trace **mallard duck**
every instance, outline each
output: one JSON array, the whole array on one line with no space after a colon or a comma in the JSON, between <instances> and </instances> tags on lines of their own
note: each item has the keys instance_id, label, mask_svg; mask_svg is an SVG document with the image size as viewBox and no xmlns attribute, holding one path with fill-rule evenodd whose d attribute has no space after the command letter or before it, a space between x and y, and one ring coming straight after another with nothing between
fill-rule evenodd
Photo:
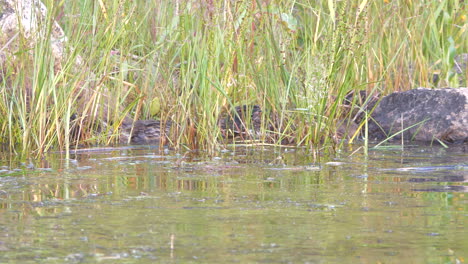
<instances>
[{"instance_id":1,"label":"mallard duck","mask_svg":"<svg viewBox=\"0 0 468 264\"><path fill-rule=\"evenodd\" d=\"M171 121L164 122L164 123L158 120L139 120L135 121L125 122L120 126L120 143L141 144L157 144L164 143L166 137L169 135L172 123ZM256 105L250 106L245 105L236 107L234 112L222 118L220 118L218 123L225 136L242 136L240 137L252 136L252 130L256 133L260 132L262 113L260 106ZM164 127L163 131L160 130L163 125Z\"/></svg>"},{"instance_id":2,"label":"mallard duck","mask_svg":"<svg viewBox=\"0 0 468 264\"><path fill-rule=\"evenodd\" d=\"M251 106L247 105L237 106L232 113L229 113L220 119L218 123L222 132L225 137L232 137L239 136L244 137L245 135L252 136L251 132L258 133L260 130L262 118L262 111L259 105L255 105Z\"/></svg>"},{"instance_id":3,"label":"mallard duck","mask_svg":"<svg viewBox=\"0 0 468 264\"><path fill-rule=\"evenodd\" d=\"M121 125L120 132L120 139L119 137L121 143L142 144L155 144L164 143L165 138L169 135L172 122L170 121L164 122L164 123L158 120L139 120L129 123L125 123ZM162 132L161 130L161 126L165 126Z\"/></svg>"}]
</instances>

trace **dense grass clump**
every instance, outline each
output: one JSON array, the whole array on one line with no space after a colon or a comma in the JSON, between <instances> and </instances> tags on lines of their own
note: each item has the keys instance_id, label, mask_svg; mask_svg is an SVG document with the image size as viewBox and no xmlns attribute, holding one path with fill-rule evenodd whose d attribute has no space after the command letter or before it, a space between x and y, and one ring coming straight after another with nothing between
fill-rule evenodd
<instances>
[{"instance_id":1,"label":"dense grass clump","mask_svg":"<svg viewBox=\"0 0 468 264\"><path fill-rule=\"evenodd\" d=\"M177 125L172 127L168 143L177 148L216 150L225 143L218 125L218 117L239 105L260 105L263 110L262 129L265 135L260 140L275 144L288 143L313 147L336 144L335 136L347 115L354 112L342 106L346 94L362 90L384 94L398 90L406 90L420 86L433 87L467 85L459 83L460 76L453 69L455 55L468 52L467 7L463 0L419 1L335 1L189 1L60 1L46 0L50 24L56 19L68 36L66 60L58 68L52 57L48 38L44 38L31 49L25 47L14 60L3 64L0 100L0 140L13 151L21 150L41 153L52 148L67 149L78 144L110 144L116 141L118 128L127 118L171 120ZM81 66L77 68L76 59L82 60Z\"/></svg>"}]
</instances>

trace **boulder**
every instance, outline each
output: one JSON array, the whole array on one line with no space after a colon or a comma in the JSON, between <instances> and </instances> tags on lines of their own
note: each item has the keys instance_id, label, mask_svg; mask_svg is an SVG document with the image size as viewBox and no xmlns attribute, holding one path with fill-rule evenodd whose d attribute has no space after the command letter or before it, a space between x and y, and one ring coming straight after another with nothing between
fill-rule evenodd
<instances>
[{"instance_id":1,"label":"boulder","mask_svg":"<svg viewBox=\"0 0 468 264\"><path fill-rule=\"evenodd\" d=\"M453 66L449 73L450 75L455 73L458 77L459 87L463 87L467 85L468 70L468 53L463 53L456 56L455 55L453 62ZM434 73L432 76L432 82L435 86L439 83L440 79L440 73Z\"/></svg>"},{"instance_id":2,"label":"boulder","mask_svg":"<svg viewBox=\"0 0 468 264\"><path fill-rule=\"evenodd\" d=\"M42 39L46 36L50 38L50 46L54 60L54 67L55 71L60 71L62 62L67 58L65 51L68 40L63 30L56 21L52 21L50 27L48 25L48 18L50 15L45 5L40 0L0 0L0 46L2 47L0 51L0 66L4 67L4 64L16 58L16 54L20 54L26 49L32 55L34 46ZM83 64L82 58L78 55L75 59L75 67L81 68ZM27 45L25 47L20 45ZM70 47L71 51L74 49Z\"/></svg>"},{"instance_id":3,"label":"boulder","mask_svg":"<svg viewBox=\"0 0 468 264\"><path fill-rule=\"evenodd\" d=\"M401 139L410 140L430 142L439 140L443 142L453 143L454 142L468 142L468 88L454 88L434 89L420 88L403 92L396 92L386 96L382 99L371 115L371 120L369 120L369 139L381 140L392 136L396 139Z\"/></svg>"}]
</instances>

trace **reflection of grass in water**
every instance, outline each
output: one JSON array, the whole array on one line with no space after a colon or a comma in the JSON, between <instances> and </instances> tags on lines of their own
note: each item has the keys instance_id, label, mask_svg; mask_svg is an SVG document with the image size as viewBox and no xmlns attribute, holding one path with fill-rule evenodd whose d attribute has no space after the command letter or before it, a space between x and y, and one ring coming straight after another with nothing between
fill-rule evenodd
<instances>
[{"instance_id":1,"label":"reflection of grass in water","mask_svg":"<svg viewBox=\"0 0 468 264\"><path fill-rule=\"evenodd\" d=\"M402 146L400 145L381 145L379 146L372 147L375 149L390 150L402 150Z\"/></svg>"},{"instance_id":2,"label":"reflection of grass in water","mask_svg":"<svg viewBox=\"0 0 468 264\"><path fill-rule=\"evenodd\" d=\"M124 119L125 114L138 119L156 118L173 120L179 125L173 127L169 143L179 148L217 150L222 138L217 124L219 115L237 105L257 104L262 106L265 119L262 130L269 130L269 124L274 123L273 144L277 144L288 138L294 138L295 144L305 145L313 149L320 145L335 145L331 139L344 115L342 104L344 96L352 90L390 91L430 85L428 76L438 67L442 86L455 80L449 75L455 51L467 51L466 18L460 15L464 3L456 0L427 2L367 1L352 4L347 1L318 1L302 4L290 1L266 4L260 1L216 1L212 4L194 1L151 1L143 3L131 1L103 1L102 5L94 6L93 2L67 1L48 6L51 14L58 18L69 39L69 46L74 48L62 65L60 71L54 72L48 40L44 38L31 50L20 42L16 60L3 68L3 84L0 101L0 140L10 145L10 151L34 151L39 154L51 148L67 148L71 135L67 132L78 125L82 128L79 134L80 142L106 144L114 141L112 135ZM83 57L85 67L77 69L74 63L77 54ZM78 113L77 119L69 120L73 113Z\"/></svg>"},{"instance_id":3,"label":"reflection of grass in water","mask_svg":"<svg viewBox=\"0 0 468 264\"><path fill-rule=\"evenodd\" d=\"M0 177L21 176L26 176L30 175L39 174L42 172L40 171L30 171L22 170L18 171L16 170L12 170L14 171L9 171L0 173Z\"/></svg>"}]
</instances>

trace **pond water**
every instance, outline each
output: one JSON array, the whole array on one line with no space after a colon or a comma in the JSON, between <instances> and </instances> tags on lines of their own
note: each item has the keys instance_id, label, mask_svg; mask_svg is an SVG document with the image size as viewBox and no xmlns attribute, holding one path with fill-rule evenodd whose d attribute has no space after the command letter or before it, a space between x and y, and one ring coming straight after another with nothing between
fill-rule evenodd
<instances>
[{"instance_id":1,"label":"pond water","mask_svg":"<svg viewBox=\"0 0 468 264\"><path fill-rule=\"evenodd\" d=\"M367 158L358 146L340 153L315 157L302 149L257 147L252 148L240 147L212 156L193 153L180 153L148 147L132 147L78 152L67 159L60 153L48 154L42 161L21 163L10 157L2 156L0 171L0 263L304 263L466 263L468 256L468 232L465 228L468 218L468 155L464 147L450 148L419 146L408 146L403 150L395 148L371 149Z\"/></svg>"}]
</instances>

